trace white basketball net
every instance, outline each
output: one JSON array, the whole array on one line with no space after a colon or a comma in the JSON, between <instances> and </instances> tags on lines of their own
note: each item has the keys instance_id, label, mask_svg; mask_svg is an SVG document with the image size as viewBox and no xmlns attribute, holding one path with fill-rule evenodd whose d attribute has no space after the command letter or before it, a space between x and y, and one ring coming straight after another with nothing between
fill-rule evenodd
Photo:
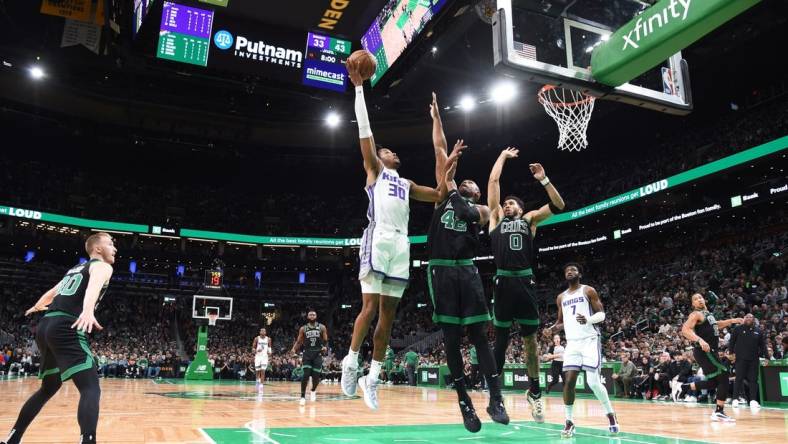
<instances>
[{"instance_id":1,"label":"white basketball net","mask_svg":"<svg viewBox=\"0 0 788 444\"><path fill-rule=\"evenodd\" d=\"M547 114L553 118L557 124L559 132L558 148L562 150L579 151L588 146L586 133L592 112L594 107L595 97L571 89L546 85L538 92L538 100L544 107Z\"/></svg>"},{"instance_id":2,"label":"white basketball net","mask_svg":"<svg viewBox=\"0 0 788 444\"><path fill-rule=\"evenodd\" d=\"M209 326L215 326L218 318L218 314L207 314Z\"/></svg>"}]
</instances>

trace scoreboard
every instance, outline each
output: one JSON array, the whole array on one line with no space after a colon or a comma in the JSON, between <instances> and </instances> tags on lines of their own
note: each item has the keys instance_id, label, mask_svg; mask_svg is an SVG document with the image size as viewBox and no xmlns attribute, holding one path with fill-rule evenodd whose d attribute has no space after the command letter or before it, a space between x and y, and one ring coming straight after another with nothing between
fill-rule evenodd
<instances>
[{"instance_id":1,"label":"scoreboard","mask_svg":"<svg viewBox=\"0 0 788 444\"><path fill-rule=\"evenodd\" d=\"M310 32L307 37L306 54L303 66L302 81L304 85L341 92L345 92L347 85L347 73L344 65L351 52L351 41L339 39Z\"/></svg>"},{"instance_id":2,"label":"scoreboard","mask_svg":"<svg viewBox=\"0 0 788 444\"><path fill-rule=\"evenodd\" d=\"M157 57L170 60L202 66L206 66L207 62L214 16L213 11L178 4L170 2L164 2L160 28L157 52Z\"/></svg>"}]
</instances>

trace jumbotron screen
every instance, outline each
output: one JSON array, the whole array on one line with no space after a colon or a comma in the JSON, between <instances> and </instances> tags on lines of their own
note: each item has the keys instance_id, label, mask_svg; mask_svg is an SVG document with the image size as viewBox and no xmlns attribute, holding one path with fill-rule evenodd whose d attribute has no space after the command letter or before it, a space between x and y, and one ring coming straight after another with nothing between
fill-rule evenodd
<instances>
[{"instance_id":1,"label":"jumbotron screen","mask_svg":"<svg viewBox=\"0 0 788 444\"><path fill-rule=\"evenodd\" d=\"M377 57L377 68L370 80L373 86L378 82L385 72L389 69L420 33L426 25L439 11L443 7L447 0L390 0L384 7L361 39L362 46Z\"/></svg>"}]
</instances>

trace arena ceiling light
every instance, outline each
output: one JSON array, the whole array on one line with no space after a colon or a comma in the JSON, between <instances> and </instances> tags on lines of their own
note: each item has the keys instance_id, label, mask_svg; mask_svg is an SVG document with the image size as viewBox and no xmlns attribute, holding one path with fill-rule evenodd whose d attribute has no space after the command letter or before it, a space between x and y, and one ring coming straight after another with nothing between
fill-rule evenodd
<instances>
[{"instance_id":1,"label":"arena ceiling light","mask_svg":"<svg viewBox=\"0 0 788 444\"><path fill-rule=\"evenodd\" d=\"M459 108L467 112L471 111L475 108L476 104L476 102L474 98L470 96L464 96L460 101Z\"/></svg>"},{"instance_id":2,"label":"arena ceiling light","mask_svg":"<svg viewBox=\"0 0 788 444\"><path fill-rule=\"evenodd\" d=\"M45 73L43 69L39 66L35 65L29 68L29 75L35 80L39 80L45 77Z\"/></svg>"},{"instance_id":3,"label":"arena ceiling light","mask_svg":"<svg viewBox=\"0 0 788 444\"><path fill-rule=\"evenodd\" d=\"M517 95L517 91L516 86L513 82L509 81L500 81L491 88L490 92L490 96L493 101L497 103L505 103L513 99Z\"/></svg>"},{"instance_id":4,"label":"arena ceiling light","mask_svg":"<svg viewBox=\"0 0 788 444\"><path fill-rule=\"evenodd\" d=\"M325 118L325 122L328 127L333 128L337 127L339 125L340 121L340 116L335 112L329 112Z\"/></svg>"}]
</instances>

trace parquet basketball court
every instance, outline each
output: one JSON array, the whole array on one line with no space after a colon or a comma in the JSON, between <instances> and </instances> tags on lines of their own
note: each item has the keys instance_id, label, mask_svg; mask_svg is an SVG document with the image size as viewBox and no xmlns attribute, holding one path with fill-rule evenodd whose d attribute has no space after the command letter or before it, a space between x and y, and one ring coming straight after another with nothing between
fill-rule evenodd
<instances>
[{"instance_id":1,"label":"parquet basketball court","mask_svg":"<svg viewBox=\"0 0 788 444\"><path fill-rule=\"evenodd\" d=\"M735 424L712 423L709 419L710 405L613 400L623 432L613 437L607 431L606 420L598 402L593 398L577 399L575 406L575 420L579 428L574 439L561 439L560 432L564 419L563 404L557 393L552 393L546 400L546 424L537 424L531 420L531 413L523 393L506 393L506 406L513 422L507 426L491 423L485 412L487 393L477 392L471 394L484 425L477 435L463 429L454 391L442 389L382 385L380 389L381 408L376 413L368 410L361 399L350 399L341 394L338 384L320 384L316 401L299 408L299 384L284 382L268 382L261 394L252 383L232 381L188 382L181 380L139 380L107 379L101 381L102 395L98 439L106 443L268 443L273 444L310 443L460 443L464 442L495 443L676 443L784 443L788 438L788 410L768 408L758 410L726 408L727 412L738 420ZM24 443L73 443L79 436L76 418L77 389L68 382L44 408L25 435ZM3 400L0 404L0 430L10 429L22 404L40 385L35 377L0 381Z\"/></svg>"}]
</instances>

